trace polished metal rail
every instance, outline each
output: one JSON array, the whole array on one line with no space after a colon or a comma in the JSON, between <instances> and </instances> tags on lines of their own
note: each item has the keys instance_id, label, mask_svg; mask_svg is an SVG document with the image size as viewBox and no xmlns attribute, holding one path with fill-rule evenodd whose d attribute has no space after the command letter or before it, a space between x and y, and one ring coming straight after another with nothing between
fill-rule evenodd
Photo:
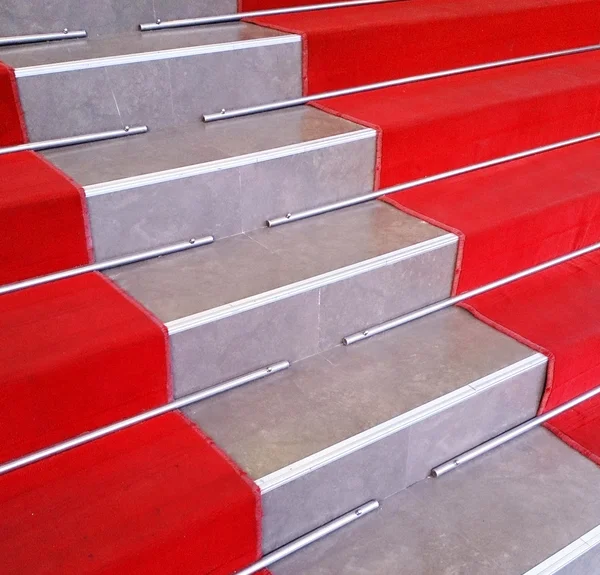
<instances>
[{"instance_id":1,"label":"polished metal rail","mask_svg":"<svg viewBox=\"0 0 600 575\"><path fill-rule=\"evenodd\" d=\"M64 452L159 416L193 404L281 371L287 369L290 364L286 361L282 361L247 374L178 399L159 407L115 423L81 435L0 465L0 475L7 473L60 453Z\"/></svg>"},{"instance_id":2,"label":"polished metal rail","mask_svg":"<svg viewBox=\"0 0 600 575\"><path fill-rule=\"evenodd\" d=\"M535 148L464 167L396 185L363 195L318 207L267 220L267 227L273 227L305 219L368 202L389 194L403 191L427 184L470 173L487 168L507 163L572 145L592 140L600 137L600 132L595 132L583 136Z\"/></svg>"},{"instance_id":3,"label":"polished metal rail","mask_svg":"<svg viewBox=\"0 0 600 575\"><path fill-rule=\"evenodd\" d=\"M564 56L572 55L599 50L599 44L571 49L544 53L474 65L430 73L400 78L387 81L320 93L297 98L242 108L229 110L223 109L218 112L203 115L202 119L206 123L294 107L331 98L361 93L398 86L491 69L512 65L527 63Z\"/></svg>"},{"instance_id":4,"label":"polished metal rail","mask_svg":"<svg viewBox=\"0 0 600 575\"><path fill-rule=\"evenodd\" d=\"M0 37L0 47L12 46L35 43L73 39L87 38L87 33L85 30L69 31L66 27L62 32L26 35L7 37Z\"/></svg>"},{"instance_id":5,"label":"polished metal rail","mask_svg":"<svg viewBox=\"0 0 600 575\"><path fill-rule=\"evenodd\" d=\"M101 271L143 261L157 257L179 252L206 245L211 243L215 240L213 236L208 236L197 239L193 238L187 241L181 242L158 248L87 265L73 268L54 273L0 286L0 296L25 289L48 283L57 281L95 271Z\"/></svg>"},{"instance_id":6,"label":"polished metal rail","mask_svg":"<svg viewBox=\"0 0 600 575\"><path fill-rule=\"evenodd\" d=\"M139 26L142 32L205 25L236 22L245 19L276 15L310 12L338 8L345 8L368 5L388 3L403 1L408 0L348 0L310 5L245 12L214 16L163 21L159 19L152 23L144 23Z\"/></svg>"},{"instance_id":7,"label":"polished metal rail","mask_svg":"<svg viewBox=\"0 0 600 575\"><path fill-rule=\"evenodd\" d=\"M81 144L97 142L148 133L148 126L134 126L132 127L126 126L120 129L60 138L35 142L30 142L12 146L0 147L0 155L25 151L40 151Z\"/></svg>"},{"instance_id":8,"label":"polished metal rail","mask_svg":"<svg viewBox=\"0 0 600 575\"><path fill-rule=\"evenodd\" d=\"M466 452L434 468L431 472L431 477L438 478L466 463L471 461L508 442L520 436L541 425L547 421L600 394L600 386L599 386L549 411L542 415L536 417Z\"/></svg>"},{"instance_id":9,"label":"polished metal rail","mask_svg":"<svg viewBox=\"0 0 600 575\"><path fill-rule=\"evenodd\" d=\"M350 345L401 326L434 313L453 306L461 302L519 280L555 266L600 249L600 242L599 242L545 262L498 280L430 305L415 311L371 327L343 338L341 342L345 345Z\"/></svg>"}]
</instances>

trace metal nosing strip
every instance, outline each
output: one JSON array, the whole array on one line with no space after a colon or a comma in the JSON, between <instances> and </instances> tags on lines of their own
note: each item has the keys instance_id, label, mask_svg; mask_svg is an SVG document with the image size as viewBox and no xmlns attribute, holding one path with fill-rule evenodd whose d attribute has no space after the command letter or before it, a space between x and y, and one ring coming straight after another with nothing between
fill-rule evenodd
<instances>
[{"instance_id":1,"label":"metal nosing strip","mask_svg":"<svg viewBox=\"0 0 600 575\"><path fill-rule=\"evenodd\" d=\"M241 313L325 286L340 281L402 261L445 246L458 243L458 237L453 234L448 233L433 239L424 241L408 247L329 272L254 296L166 323L168 333L172 335Z\"/></svg>"},{"instance_id":2,"label":"metal nosing strip","mask_svg":"<svg viewBox=\"0 0 600 575\"><path fill-rule=\"evenodd\" d=\"M390 436L419 422L444 411L471 398L496 385L502 384L511 378L546 361L545 355L535 353L529 357L501 369L429 402L314 454L257 480L261 493L267 493L307 474Z\"/></svg>"},{"instance_id":3,"label":"metal nosing strip","mask_svg":"<svg viewBox=\"0 0 600 575\"><path fill-rule=\"evenodd\" d=\"M249 49L301 42L300 35L286 34L285 35L249 40L243 40L206 45L176 48L129 54L94 58L21 67L15 69L15 78L20 78L50 74L59 73L146 62L174 58L178 58Z\"/></svg>"},{"instance_id":4,"label":"metal nosing strip","mask_svg":"<svg viewBox=\"0 0 600 575\"><path fill-rule=\"evenodd\" d=\"M564 568L590 551L600 544L600 525L593 529L557 552L544 561L524 573L523 575L559 575Z\"/></svg>"},{"instance_id":5,"label":"metal nosing strip","mask_svg":"<svg viewBox=\"0 0 600 575\"><path fill-rule=\"evenodd\" d=\"M291 144L268 150L265 150L199 164L166 170L159 172L126 178L113 181L90 185L84 187L86 197L91 197L133 189L201 175L214 172L250 165L334 146L341 145L376 137L376 131L370 128L364 128L355 131L317 139L307 142Z\"/></svg>"}]
</instances>

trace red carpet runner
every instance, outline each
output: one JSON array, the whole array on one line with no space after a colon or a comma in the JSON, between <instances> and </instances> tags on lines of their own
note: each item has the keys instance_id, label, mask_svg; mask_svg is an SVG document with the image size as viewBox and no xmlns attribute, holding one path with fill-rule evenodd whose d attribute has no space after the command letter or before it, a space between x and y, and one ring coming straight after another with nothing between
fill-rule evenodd
<instances>
[{"instance_id":1,"label":"red carpet runner","mask_svg":"<svg viewBox=\"0 0 600 575\"><path fill-rule=\"evenodd\" d=\"M253 483L183 416L174 413L0 477L0 550L4 574L86 573L183 573L228 575L259 557L260 529L260 498ZM0 382L0 427L3 431L0 458L2 462L165 403L169 398L168 340L163 326L100 274L89 274L0 297Z\"/></svg>"},{"instance_id":2,"label":"red carpet runner","mask_svg":"<svg viewBox=\"0 0 600 575\"><path fill-rule=\"evenodd\" d=\"M11 146L21 144L27 142L27 134L24 120L19 101L18 91L13 69L0 61L0 147Z\"/></svg>"},{"instance_id":3,"label":"red carpet runner","mask_svg":"<svg viewBox=\"0 0 600 575\"><path fill-rule=\"evenodd\" d=\"M266 17L252 21L259 24L303 35L305 93L313 93L490 61L599 43L600 13L597 0L565 0L560 2L544 0L488 0L482 1L409 0L395 3ZM278 6L285 2L270 0L243 0L243 9L251 9ZM292 2L297 5L310 2Z\"/></svg>"},{"instance_id":4,"label":"red carpet runner","mask_svg":"<svg viewBox=\"0 0 600 575\"><path fill-rule=\"evenodd\" d=\"M600 130L599 54L593 53L486 72L327 101L325 109L379 129L379 178L384 186ZM459 293L600 240L600 141L593 141L477 173L393 194L386 200L395 206L455 232L461 237L454 291ZM594 255L471 301L470 309L485 320L548 354L551 359L548 385L541 409L546 410L600 384L600 289L600 257ZM600 464L600 404L599 400L553 422L553 431Z\"/></svg>"},{"instance_id":5,"label":"red carpet runner","mask_svg":"<svg viewBox=\"0 0 600 575\"><path fill-rule=\"evenodd\" d=\"M194 574L227 575L257 559L258 523L255 488L250 480L237 473L233 464L180 414L169 414L0 478L0 551L3 575L101 574L106 575Z\"/></svg>"},{"instance_id":6,"label":"red carpet runner","mask_svg":"<svg viewBox=\"0 0 600 575\"><path fill-rule=\"evenodd\" d=\"M228 575L257 559L260 553L260 496L255 485L181 414L170 414L0 477L0 551L3 574L26 575L65 573L92 574L155 573ZM0 457L2 463L165 403L170 397L168 340L165 327L102 275L88 274L0 297L0 428L3 434ZM0 285L90 262L91 254L87 234L87 215L83 190L36 153L25 152L0 156ZM0 145L16 144L25 140L19 103L11 71L0 66Z\"/></svg>"}]
</instances>

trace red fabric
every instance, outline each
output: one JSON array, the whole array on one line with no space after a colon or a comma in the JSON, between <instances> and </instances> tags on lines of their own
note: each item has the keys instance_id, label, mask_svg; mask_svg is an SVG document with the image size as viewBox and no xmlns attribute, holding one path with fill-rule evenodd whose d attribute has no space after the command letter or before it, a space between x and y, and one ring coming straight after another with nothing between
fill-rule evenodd
<instances>
[{"instance_id":1,"label":"red fabric","mask_svg":"<svg viewBox=\"0 0 600 575\"><path fill-rule=\"evenodd\" d=\"M3 575L101 574L106 575L194 574L229 575L257 559L259 534L256 487L206 438L179 413L168 414L74 450L0 477L0 552Z\"/></svg>"},{"instance_id":2,"label":"red fabric","mask_svg":"<svg viewBox=\"0 0 600 575\"><path fill-rule=\"evenodd\" d=\"M41 156L32 152L21 152L0 156L0 263L0 285L88 263L91 259L91 248L88 241L85 199L81 188Z\"/></svg>"},{"instance_id":3,"label":"red fabric","mask_svg":"<svg viewBox=\"0 0 600 575\"><path fill-rule=\"evenodd\" d=\"M24 118L20 104L17 85L13 69L0 61L0 147L16 145L27 142L27 135Z\"/></svg>"},{"instance_id":4,"label":"red fabric","mask_svg":"<svg viewBox=\"0 0 600 575\"><path fill-rule=\"evenodd\" d=\"M455 294L466 291L591 244L600 240L600 140L595 140L455 178L418 187L393 195L387 199L392 205L458 234L461 238L454 289Z\"/></svg>"},{"instance_id":5,"label":"red fabric","mask_svg":"<svg viewBox=\"0 0 600 575\"><path fill-rule=\"evenodd\" d=\"M168 400L169 371L165 328L101 274L88 274L1 296L0 301L0 406L0 427L3 436L0 445L0 461L5 461L162 404Z\"/></svg>"},{"instance_id":6,"label":"red fabric","mask_svg":"<svg viewBox=\"0 0 600 575\"><path fill-rule=\"evenodd\" d=\"M383 187L479 162L561 140L600 130L600 53L590 53L518 65L327 100L319 107L363 124L379 128L377 184Z\"/></svg>"},{"instance_id":7,"label":"red fabric","mask_svg":"<svg viewBox=\"0 0 600 575\"><path fill-rule=\"evenodd\" d=\"M600 254L596 252L529 277L469 300L465 307L482 319L547 354L550 359L546 389L540 411L546 411L600 385ZM572 446L600 465L600 398L595 398L552 420L549 427Z\"/></svg>"},{"instance_id":8,"label":"red fabric","mask_svg":"<svg viewBox=\"0 0 600 575\"><path fill-rule=\"evenodd\" d=\"M484 0L476 2L463 0L450 2L446 0L410 0L403 2L266 17L252 21L259 24L303 35L305 90L308 94L478 63L598 43L600 24L600 3L596 0ZM270 6L276 2L244 0L244 7Z\"/></svg>"}]
</instances>

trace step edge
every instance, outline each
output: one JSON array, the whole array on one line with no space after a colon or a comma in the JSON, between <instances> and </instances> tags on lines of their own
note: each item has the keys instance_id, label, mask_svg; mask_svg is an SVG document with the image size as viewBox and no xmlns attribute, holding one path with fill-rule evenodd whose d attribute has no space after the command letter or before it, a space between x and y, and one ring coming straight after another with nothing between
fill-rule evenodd
<instances>
[{"instance_id":1,"label":"step edge","mask_svg":"<svg viewBox=\"0 0 600 575\"><path fill-rule=\"evenodd\" d=\"M473 398L478 395L496 385L500 385L510 379L547 362L547 358L541 353L533 352L531 355L444 395L340 442L324 449L283 468L254 481L263 495L301 477L319 469L359 450L367 447L417 423Z\"/></svg>"},{"instance_id":2,"label":"step edge","mask_svg":"<svg viewBox=\"0 0 600 575\"><path fill-rule=\"evenodd\" d=\"M211 323L260 307L270 304L369 272L433 251L458 242L458 237L450 232L437 237L427 240L353 264L258 294L188 316L174 320L165 323L170 336Z\"/></svg>"},{"instance_id":3,"label":"step edge","mask_svg":"<svg viewBox=\"0 0 600 575\"><path fill-rule=\"evenodd\" d=\"M561 570L593 549L600 544L600 525L599 525L571 543L561 549L531 569L522 574L524 575L559 575Z\"/></svg>"},{"instance_id":4,"label":"step edge","mask_svg":"<svg viewBox=\"0 0 600 575\"><path fill-rule=\"evenodd\" d=\"M236 168L314 151L376 137L376 130L369 128L363 128L353 131L315 139L307 142L296 143L227 158L145 174L84 186L84 191L86 198L119 192L206 174Z\"/></svg>"},{"instance_id":5,"label":"step edge","mask_svg":"<svg viewBox=\"0 0 600 575\"><path fill-rule=\"evenodd\" d=\"M15 68L15 75L16 79L43 75L78 71L147 62L167 59L187 57L242 50L301 42L301 36L294 34L284 34L277 36L247 40L241 40L196 46L173 48L113 56L108 56L37 65L19 67Z\"/></svg>"}]
</instances>

